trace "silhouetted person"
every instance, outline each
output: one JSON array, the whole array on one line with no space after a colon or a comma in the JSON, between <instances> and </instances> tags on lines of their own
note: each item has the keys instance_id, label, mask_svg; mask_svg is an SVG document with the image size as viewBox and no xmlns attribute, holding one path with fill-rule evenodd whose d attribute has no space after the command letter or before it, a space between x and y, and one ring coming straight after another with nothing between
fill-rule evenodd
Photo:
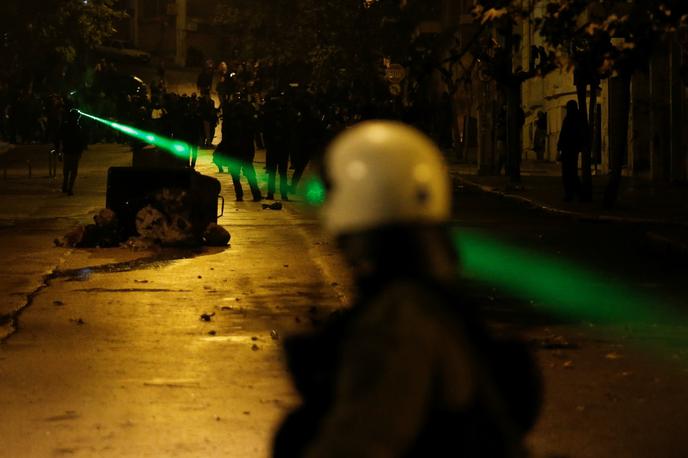
<instances>
[{"instance_id":1,"label":"silhouetted person","mask_svg":"<svg viewBox=\"0 0 688 458\"><path fill-rule=\"evenodd\" d=\"M291 181L291 192L296 192L300 180L307 166L311 160L321 155L319 151L321 147L324 135L323 130L322 120L313 95L310 92L304 91L296 94L295 109L298 111L295 120L294 138L292 150L292 164L294 171Z\"/></svg>"},{"instance_id":2,"label":"silhouetted person","mask_svg":"<svg viewBox=\"0 0 688 458\"><path fill-rule=\"evenodd\" d=\"M208 60L202 70L199 74L197 80L197 87L202 97L205 96L210 96L210 92L211 92L214 74L214 65L212 60Z\"/></svg>"},{"instance_id":3,"label":"silhouetted person","mask_svg":"<svg viewBox=\"0 0 688 458\"><path fill-rule=\"evenodd\" d=\"M276 180L276 174L279 173L280 179L280 193L282 200L288 200L288 164L293 134L293 113L283 94L274 93L269 96L263 108L262 119L263 138L266 150L266 165L268 177L268 190L267 199L274 199Z\"/></svg>"},{"instance_id":4,"label":"silhouetted person","mask_svg":"<svg viewBox=\"0 0 688 458\"><path fill-rule=\"evenodd\" d=\"M448 226L451 214L451 182L440 150L423 134L398 122L368 121L352 127L336 138L325 155L324 168L330 184L322 215L326 229L335 237L354 273L356 303L313 333L286 339L287 363L303 403L287 416L277 433L274 444L274 458L480 457L499 458L525 457L523 438L534 423L540 406L540 376L526 344L496 337L487 329L470 294L459 289L458 261Z\"/></svg>"},{"instance_id":5,"label":"silhouetted person","mask_svg":"<svg viewBox=\"0 0 688 458\"><path fill-rule=\"evenodd\" d=\"M560 157L562 172L562 178L564 190L564 201L571 201L576 195L580 196L580 181L578 175L578 158L585 145L586 131L586 125L575 101L569 101L566 105L566 115L563 121L561 130L557 146Z\"/></svg>"},{"instance_id":6,"label":"silhouetted person","mask_svg":"<svg viewBox=\"0 0 688 458\"><path fill-rule=\"evenodd\" d=\"M537 160L540 161L544 159L544 153L546 148L547 122L547 115L543 112L539 111L537 115L537 118L535 122L535 128L533 140L533 150L535 151Z\"/></svg>"},{"instance_id":7,"label":"silhouetted person","mask_svg":"<svg viewBox=\"0 0 688 458\"><path fill-rule=\"evenodd\" d=\"M59 144L62 150L63 160L63 179L62 192L73 195L73 189L78 170L79 162L82 154L86 146L82 130L79 121L79 113L74 109L68 109L65 115L60 129Z\"/></svg>"},{"instance_id":8,"label":"silhouetted person","mask_svg":"<svg viewBox=\"0 0 688 458\"><path fill-rule=\"evenodd\" d=\"M250 187L254 201L260 201L262 197L257 181L253 162L255 154L254 140L257 130L257 115L252 105L245 99L243 94L238 93L223 109L222 141L217 149L225 159L231 175L235 191L236 201L243 201L243 190L240 180L241 172L246 177Z\"/></svg>"}]
</instances>

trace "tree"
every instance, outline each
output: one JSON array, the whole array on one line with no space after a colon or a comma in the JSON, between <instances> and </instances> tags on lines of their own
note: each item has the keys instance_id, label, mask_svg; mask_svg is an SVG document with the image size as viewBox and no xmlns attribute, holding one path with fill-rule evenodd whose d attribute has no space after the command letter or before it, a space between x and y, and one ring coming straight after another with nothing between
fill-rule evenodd
<instances>
[{"instance_id":1,"label":"tree","mask_svg":"<svg viewBox=\"0 0 688 458\"><path fill-rule=\"evenodd\" d=\"M232 50L233 57L241 59L263 59L276 63L281 70L292 69L286 77L292 77L293 72L317 86L324 87L343 79L349 82L356 81L364 85L374 84L382 64L382 57L387 54L385 48L392 42L389 27L399 16L399 4L394 0L275 0L266 7L265 3L251 0L222 0L217 4L216 23L224 31L225 41ZM285 75L276 75L277 79L283 79Z\"/></svg>"},{"instance_id":2,"label":"tree","mask_svg":"<svg viewBox=\"0 0 688 458\"><path fill-rule=\"evenodd\" d=\"M116 9L113 0L24 0L0 2L0 29L3 42L0 51L0 55L3 59L5 72L1 77L18 79L29 85L34 83L47 84L47 76L57 68L80 63L88 50L98 45L115 32L114 25L115 21L124 17L125 13Z\"/></svg>"},{"instance_id":3,"label":"tree","mask_svg":"<svg viewBox=\"0 0 688 458\"><path fill-rule=\"evenodd\" d=\"M482 62L481 74L494 80L501 89L506 107L506 172L510 179L510 184L515 187L520 187L520 166L522 151L522 136L523 116L521 95L523 82L530 78L547 73L552 69L552 54L537 52L537 58L532 58L528 70L514 65L513 58L520 46L520 36L513 32L519 21L527 20L532 12L532 2L520 0L477 0L473 11L475 19L481 26L487 37L479 41L472 52Z\"/></svg>"},{"instance_id":4,"label":"tree","mask_svg":"<svg viewBox=\"0 0 688 458\"><path fill-rule=\"evenodd\" d=\"M665 37L688 25L688 3L680 0L636 0L629 2L614 1L598 2L587 0L570 0L566 2L548 2L546 16L538 23L539 31L551 47L566 56L574 69L574 79L582 112L586 114L589 126L588 146L595 137L594 117L597 91L600 80L609 79L610 85L619 95L619 113L624 113L610 140L610 177L604 195L604 207L612 208L617 200L624 155L628 148L627 137L631 91L631 81L635 72L647 69L652 55L662 44ZM584 197L590 199L592 195L590 167L590 146L583 153L583 177ZM589 89L590 103L586 105L586 95Z\"/></svg>"}]
</instances>

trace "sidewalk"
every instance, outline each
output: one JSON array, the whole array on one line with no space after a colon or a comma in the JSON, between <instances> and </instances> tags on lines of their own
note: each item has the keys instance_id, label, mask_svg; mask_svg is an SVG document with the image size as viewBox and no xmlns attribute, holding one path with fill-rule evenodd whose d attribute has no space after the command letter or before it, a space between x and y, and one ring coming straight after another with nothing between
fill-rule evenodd
<instances>
[{"instance_id":1,"label":"sidewalk","mask_svg":"<svg viewBox=\"0 0 688 458\"><path fill-rule=\"evenodd\" d=\"M509 184L509 178L505 176L479 176L475 164L454 163L449 166L453 177L464 186L468 186L528 205L556 215L566 216L585 221L605 223L639 224L647 227L647 236L650 241L672 252L683 255L688 255L688 188L684 185L673 185L661 183L652 183L646 180L623 177L621 185L617 205L613 210L603 209L602 204L604 190L608 180L607 176L597 175L593 176L593 203L564 202L559 163L528 160L522 163L522 189L513 189Z\"/></svg>"},{"instance_id":2,"label":"sidewalk","mask_svg":"<svg viewBox=\"0 0 688 458\"><path fill-rule=\"evenodd\" d=\"M10 151L14 148L14 145L1 141L0 142L0 156Z\"/></svg>"}]
</instances>

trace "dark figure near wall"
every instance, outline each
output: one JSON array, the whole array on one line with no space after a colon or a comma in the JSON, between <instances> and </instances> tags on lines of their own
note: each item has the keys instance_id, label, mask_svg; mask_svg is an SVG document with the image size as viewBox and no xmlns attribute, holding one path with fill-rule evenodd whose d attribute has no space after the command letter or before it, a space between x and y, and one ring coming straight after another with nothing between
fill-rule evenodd
<instances>
[{"instance_id":1,"label":"dark figure near wall","mask_svg":"<svg viewBox=\"0 0 688 458\"><path fill-rule=\"evenodd\" d=\"M74 109L68 109L64 117L60 130L58 143L62 150L63 158L63 181L62 192L73 195L73 189L78 170L79 162L86 145L85 144L82 129L79 123L79 113Z\"/></svg>"},{"instance_id":2,"label":"dark figure near wall","mask_svg":"<svg viewBox=\"0 0 688 458\"><path fill-rule=\"evenodd\" d=\"M586 126L577 105L576 101L569 101L566 106L566 115L563 121L561 130L557 146L562 169L562 178L564 190L564 201L571 201L577 194L580 198L581 185L578 175L578 158L585 145Z\"/></svg>"},{"instance_id":3,"label":"dark figure near wall","mask_svg":"<svg viewBox=\"0 0 688 458\"><path fill-rule=\"evenodd\" d=\"M546 148L547 132L547 115L543 112L539 111L537 115L537 118L535 122L535 128L533 142L533 150L535 151L537 160L540 161L544 160L544 153Z\"/></svg>"}]
</instances>

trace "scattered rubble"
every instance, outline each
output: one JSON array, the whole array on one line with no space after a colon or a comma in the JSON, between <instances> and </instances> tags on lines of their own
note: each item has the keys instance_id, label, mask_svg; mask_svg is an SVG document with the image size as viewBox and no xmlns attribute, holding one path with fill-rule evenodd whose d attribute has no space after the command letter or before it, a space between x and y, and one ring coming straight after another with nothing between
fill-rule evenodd
<instances>
[{"instance_id":1,"label":"scattered rubble","mask_svg":"<svg viewBox=\"0 0 688 458\"><path fill-rule=\"evenodd\" d=\"M615 360L622 359L623 357L622 355L616 352L610 352L605 355L605 358L609 360Z\"/></svg>"},{"instance_id":2,"label":"scattered rubble","mask_svg":"<svg viewBox=\"0 0 688 458\"><path fill-rule=\"evenodd\" d=\"M276 210L282 210L283 206L284 205L280 202L274 202L271 204L262 204L262 207L265 211L265 209Z\"/></svg>"},{"instance_id":3,"label":"scattered rubble","mask_svg":"<svg viewBox=\"0 0 688 458\"><path fill-rule=\"evenodd\" d=\"M185 190L163 188L148 199L148 204L138 210L133 223L135 227L126 229L113 210L108 208L100 210L94 217L94 224L79 225L69 231L61 238L54 241L55 245L61 247L100 248L122 246L137 250L148 250L163 246L185 247L202 245L213 246L227 246L231 238L230 233L224 228L213 222L199 227L197 219L192 219L192 205L188 194ZM135 234L127 238L134 230Z\"/></svg>"},{"instance_id":4,"label":"scattered rubble","mask_svg":"<svg viewBox=\"0 0 688 458\"><path fill-rule=\"evenodd\" d=\"M549 350L572 349L578 349L579 345L575 343L568 341L564 336L556 335L552 335L546 337L542 339L534 339L534 343L538 346L543 349Z\"/></svg>"},{"instance_id":5,"label":"scattered rubble","mask_svg":"<svg viewBox=\"0 0 688 458\"><path fill-rule=\"evenodd\" d=\"M121 244L121 231L117 217L113 211L108 209L102 209L93 217L95 224L81 225L77 226L71 230L60 239L55 239L55 245L61 247L112 247Z\"/></svg>"},{"instance_id":6,"label":"scattered rubble","mask_svg":"<svg viewBox=\"0 0 688 458\"><path fill-rule=\"evenodd\" d=\"M81 318L76 319L72 318L71 320L70 318L70 322L74 323L78 325L84 325L85 323L85 321Z\"/></svg>"},{"instance_id":7,"label":"scattered rubble","mask_svg":"<svg viewBox=\"0 0 688 458\"><path fill-rule=\"evenodd\" d=\"M220 226L215 223L210 223L206 229L203 234L203 239L204 245L209 246L225 246L229 244L231 237L230 233L224 228Z\"/></svg>"},{"instance_id":8,"label":"scattered rubble","mask_svg":"<svg viewBox=\"0 0 688 458\"><path fill-rule=\"evenodd\" d=\"M166 214L155 208L149 205L139 210L136 216L136 229L138 234L147 239L158 241L161 245L172 246L196 245L197 241L194 236L191 223L186 215L173 213L174 214Z\"/></svg>"},{"instance_id":9,"label":"scattered rubble","mask_svg":"<svg viewBox=\"0 0 688 458\"><path fill-rule=\"evenodd\" d=\"M213 316L215 315L215 312L209 313L211 314L204 313L200 315L200 319L207 322L211 321Z\"/></svg>"}]
</instances>

